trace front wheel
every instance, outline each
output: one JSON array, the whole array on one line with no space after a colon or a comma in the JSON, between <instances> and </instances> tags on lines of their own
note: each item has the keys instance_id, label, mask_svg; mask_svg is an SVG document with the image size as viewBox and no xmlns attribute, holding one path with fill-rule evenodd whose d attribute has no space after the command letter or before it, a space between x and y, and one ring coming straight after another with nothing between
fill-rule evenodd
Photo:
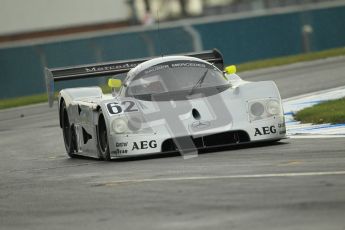
<instances>
[{"instance_id":1,"label":"front wheel","mask_svg":"<svg viewBox=\"0 0 345 230\"><path fill-rule=\"evenodd\" d=\"M99 155L98 153L99 158L108 161L111 159L110 156L110 152L108 140L107 131L106 125L104 117L102 113L100 113L98 121L97 132L97 141L98 149Z\"/></svg>"}]
</instances>

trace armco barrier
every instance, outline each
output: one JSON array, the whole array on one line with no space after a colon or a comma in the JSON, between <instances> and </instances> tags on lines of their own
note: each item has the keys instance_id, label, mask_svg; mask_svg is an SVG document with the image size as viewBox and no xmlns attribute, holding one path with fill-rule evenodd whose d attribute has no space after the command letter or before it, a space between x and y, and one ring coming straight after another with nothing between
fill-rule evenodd
<instances>
[{"instance_id":1,"label":"armco barrier","mask_svg":"<svg viewBox=\"0 0 345 230\"><path fill-rule=\"evenodd\" d=\"M195 33L199 35L203 49L219 48L223 53L225 58L225 63L237 63L265 58L295 54L303 52L302 37L302 24L310 24L314 31L310 36L310 50L316 51L345 45L345 5L340 6L317 9L311 9L307 11L293 10L284 12L266 13L254 16L248 16L240 18L227 18L222 17L210 20L202 19L198 21L187 22L190 28L186 30L186 22L176 23L172 25L161 25L159 30L155 28L145 29L141 28L118 32L67 39L9 47L0 47L0 98L7 98L41 93L45 92L45 87L43 71L43 66L56 67L83 64L103 61L118 60L176 53L189 52L196 49ZM104 83L104 79L92 79L79 81L59 83L56 88L73 87L79 85L91 85Z\"/></svg>"}]
</instances>

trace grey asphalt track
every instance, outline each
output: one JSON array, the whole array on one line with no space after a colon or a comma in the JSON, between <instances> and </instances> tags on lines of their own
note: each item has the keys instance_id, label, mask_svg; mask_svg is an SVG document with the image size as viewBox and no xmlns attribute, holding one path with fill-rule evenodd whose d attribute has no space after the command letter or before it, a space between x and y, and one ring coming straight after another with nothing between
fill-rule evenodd
<instances>
[{"instance_id":1,"label":"grey asphalt track","mask_svg":"<svg viewBox=\"0 0 345 230\"><path fill-rule=\"evenodd\" d=\"M66 156L58 123L56 107L49 110L44 104L0 111L0 229L189 229L318 229L345 230L345 138L307 139L289 139L270 146L261 145L211 151L201 154L196 158L185 160L178 155L160 156L123 161L104 162L86 158L70 159ZM283 98L289 97L324 89L345 85L345 57L268 69L240 74L244 78L252 81L275 79Z\"/></svg>"}]
</instances>

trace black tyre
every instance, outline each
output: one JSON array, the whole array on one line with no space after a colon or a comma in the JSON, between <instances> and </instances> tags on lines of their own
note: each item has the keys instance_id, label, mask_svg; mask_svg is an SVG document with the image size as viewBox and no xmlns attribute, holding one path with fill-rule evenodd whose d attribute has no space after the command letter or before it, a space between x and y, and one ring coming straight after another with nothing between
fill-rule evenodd
<instances>
[{"instance_id":1,"label":"black tyre","mask_svg":"<svg viewBox=\"0 0 345 230\"><path fill-rule=\"evenodd\" d=\"M112 158L110 158L110 153L108 140L107 131L106 125L104 117L102 113L100 113L98 122L97 131L97 139L98 147L99 155L98 153L99 158L104 160L108 161Z\"/></svg>"},{"instance_id":2,"label":"black tyre","mask_svg":"<svg viewBox=\"0 0 345 230\"><path fill-rule=\"evenodd\" d=\"M67 154L68 154L68 156L72 158L76 156L74 153L76 152L76 135L74 127L70 125L70 123L69 119L65 102L64 101L61 103L60 112L61 123L63 134L64 142Z\"/></svg>"}]
</instances>

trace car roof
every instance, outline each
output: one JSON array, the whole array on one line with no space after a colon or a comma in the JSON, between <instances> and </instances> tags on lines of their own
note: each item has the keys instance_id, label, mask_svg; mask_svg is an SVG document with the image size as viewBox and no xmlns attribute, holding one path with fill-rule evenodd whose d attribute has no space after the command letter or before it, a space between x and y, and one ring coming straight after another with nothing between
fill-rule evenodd
<instances>
[{"instance_id":1,"label":"car roof","mask_svg":"<svg viewBox=\"0 0 345 230\"><path fill-rule=\"evenodd\" d=\"M170 61L195 61L202 62L207 64L211 64L208 62L198 58L187 56L161 56L163 57L159 57L151 59L140 64L134 68L129 71L127 77L126 81L130 80L136 75L146 69L153 66L158 64L163 63Z\"/></svg>"}]
</instances>

